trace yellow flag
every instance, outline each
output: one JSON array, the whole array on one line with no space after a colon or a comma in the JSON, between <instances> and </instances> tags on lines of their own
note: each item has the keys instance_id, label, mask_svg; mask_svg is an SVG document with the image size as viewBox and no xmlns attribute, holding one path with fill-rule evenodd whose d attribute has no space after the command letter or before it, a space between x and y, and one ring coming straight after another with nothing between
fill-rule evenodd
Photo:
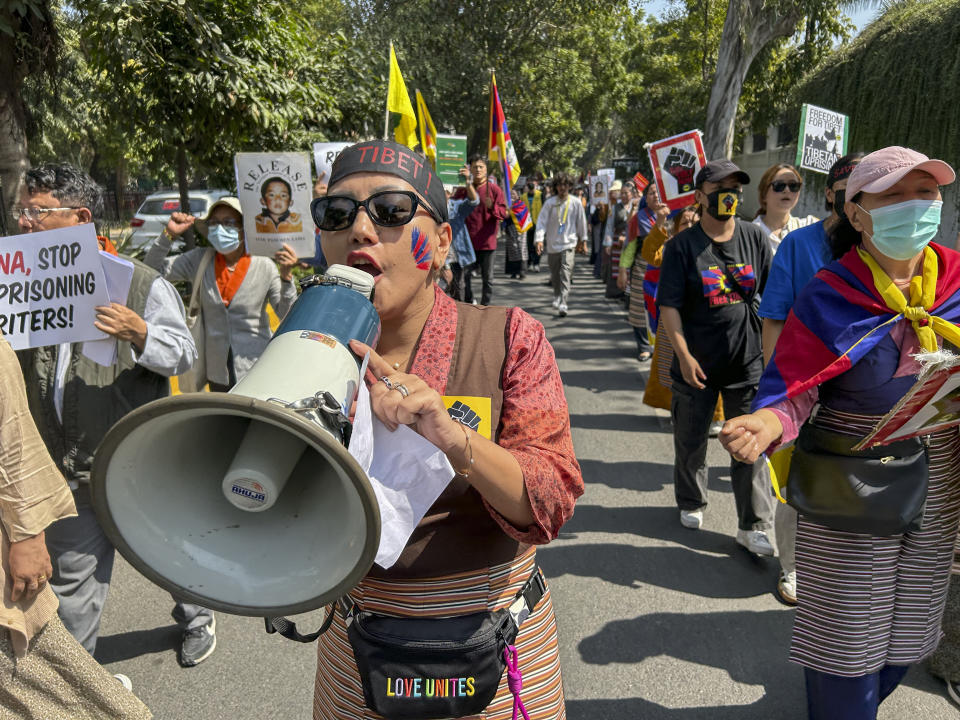
<instances>
[{"instance_id":1,"label":"yellow flag","mask_svg":"<svg viewBox=\"0 0 960 720\"><path fill-rule=\"evenodd\" d=\"M424 154L430 161L436 170L437 149L436 148L436 129L433 122L422 95L418 88L416 91L416 98L419 121L420 143Z\"/></svg>"},{"instance_id":2,"label":"yellow flag","mask_svg":"<svg viewBox=\"0 0 960 720\"><path fill-rule=\"evenodd\" d=\"M390 71L388 87L387 109L388 117L388 129L392 128L395 141L413 149L417 144L417 121L397 60L392 43L390 49Z\"/></svg>"}]
</instances>

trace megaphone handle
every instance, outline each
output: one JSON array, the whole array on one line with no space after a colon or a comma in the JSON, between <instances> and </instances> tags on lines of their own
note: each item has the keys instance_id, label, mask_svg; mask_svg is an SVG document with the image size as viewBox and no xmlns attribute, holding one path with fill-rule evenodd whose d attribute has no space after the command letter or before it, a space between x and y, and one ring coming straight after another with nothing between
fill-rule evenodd
<instances>
[{"instance_id":1,"label":"megaphone handle","mask_svg":"<svg viewBox=\"0 0 960 720\"><path fill-rule=\"evenodd\" d=\"M316 632L305 635L299 633L295 623L284 617L264 618L265 624L265 629L268 634L278 633L288 639L303 643L312 643L321 635L328 630L332 623L336 609L336 605L332 604L328 609L324 622Z\"/></svg>"}]
</instances>

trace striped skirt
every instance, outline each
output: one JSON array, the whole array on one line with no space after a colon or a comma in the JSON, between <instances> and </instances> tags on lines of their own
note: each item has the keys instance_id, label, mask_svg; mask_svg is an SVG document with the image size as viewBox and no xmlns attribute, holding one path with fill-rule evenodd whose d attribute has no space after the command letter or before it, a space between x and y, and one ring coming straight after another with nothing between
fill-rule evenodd
<instances>
[{"instance_id":1,"label":"striped skirt","mask_svg":"<svg viewBox=\"0 0 960 720\"><path fill-rule=\"evenodd\" d=\"M631 326L644 329L648 328L648 323L643 288L643 281L647 267L647 263L640 259L639 254L631 269L629 283L631 291L628 309L628 321Z\"/></svg>"},{"instance_id":2,"label":"striped skirt","mask_svg":"<svg viewBox=\"0 0 960 720\"><path fill-rule=\"evenodd\" d=\"M921 530L885 537L839 532L799 517L796 546L798 604L789 659L807 668L852 678L875 672L887 664L907 665L916 663L933 653L941 637L941 625L960 518L960 437L955 427L930 436L929 490ZM876 424L878 417L843 413L821 408L816 425L847 434L863 435Z\"/></svg>"},{"instance_id":3,"label":"striped skirt","mask_svg":"<svg viewBox=\"0 0 960 720\"><path fill-rule=\"evenodd\" d=\"M444 617L483 611L495 611L509 606L517 592L529 578L535 563L535 549L531 548L528 552L512 561L483 570L421 580L378 580L367 578L349 595L364 610L395 616ZM549 589L521 628L516 643L523 681L522 700L532 720L561 720L566 717L555 618ZM366 708L361 682L342 616L338 611L329 631L320 637L314 700L314 720L380 720L381 716ZM497 695L482 715L471 716L472 720L507 720L513 717L513 697L507 687L507 678L504 672Z\"/></svg>"}]
</instances>

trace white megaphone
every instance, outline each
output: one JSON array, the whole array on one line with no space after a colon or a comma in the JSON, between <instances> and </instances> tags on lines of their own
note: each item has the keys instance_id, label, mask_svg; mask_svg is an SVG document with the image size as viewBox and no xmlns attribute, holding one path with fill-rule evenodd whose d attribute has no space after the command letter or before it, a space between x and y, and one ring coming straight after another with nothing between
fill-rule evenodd
<instances>
[{"instance_id":1,"label":"white megaphone","mask_svg":"<svg viewBox=\"0 0 960 720\"><path fill-rule=\"evenodd\" d=\"M334 264L324 276L311 279L255 365L229 393L192 393L156 400L131 412L110 429L96 452L91 478L92 501L103 529L121 554L141 573L182 600L238 615L271 616L305 612L328 604L356 585L369 570L379 546L380 514L374 491L360 466L346 450L351 425L346 416L362 381L358 361L346 345L353 338L375 347L381 322L370 300L374 284L369 273Z\"/></svg>"}]
</instances>

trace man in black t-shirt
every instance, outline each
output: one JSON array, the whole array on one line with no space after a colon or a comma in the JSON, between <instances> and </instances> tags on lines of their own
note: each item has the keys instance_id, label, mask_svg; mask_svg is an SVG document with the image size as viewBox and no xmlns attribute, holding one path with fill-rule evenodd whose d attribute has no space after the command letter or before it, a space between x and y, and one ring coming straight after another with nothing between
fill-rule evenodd
<instances>
[{"instance_id":1,"label":"man in black t-shirt","mask_svg":"<svg viewBox=\"0 0 960 720\"><path fill-rule=\"evenodd\" d=\"M663 325L676 353L671 370L673 395L671 411L674 428L675 466L674 472L675 492L683 526L699 530L707 502L707 478L706 455L708 432L719 393L727 418L749 412L762 370L761 322L756 312L772 261L770 246L760 227L735 217L742 198L742 185L749 183L750 177L729 160L711 161L697 173L695 196L703 210L700 222L667 242L664 249L657 295ZM731 475L738 516L737 542L758 555L774 555L767 531L772 525L774 503L764 459L752 465L731 460Z\"/></svg>"}]
</instances>

